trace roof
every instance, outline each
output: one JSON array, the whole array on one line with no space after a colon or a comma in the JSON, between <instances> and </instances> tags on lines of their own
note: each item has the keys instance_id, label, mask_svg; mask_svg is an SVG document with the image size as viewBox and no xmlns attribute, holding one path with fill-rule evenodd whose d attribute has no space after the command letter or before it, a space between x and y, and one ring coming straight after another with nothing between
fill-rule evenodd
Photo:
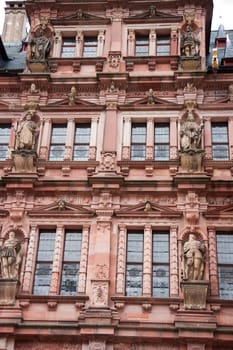
<instances>
[{"instance_id":1,"label":"roof","mask_svg":"<svg viewBox=\"0 0 233 350\"><path fill-rule=\"evenodd\" d=\"M22 50L22 44L21 42L13 43L3 43L0 35L0 72L9 73L11 73L22 72L24 69L26 61L26 52Z\"/></svg>"}]
</instances>

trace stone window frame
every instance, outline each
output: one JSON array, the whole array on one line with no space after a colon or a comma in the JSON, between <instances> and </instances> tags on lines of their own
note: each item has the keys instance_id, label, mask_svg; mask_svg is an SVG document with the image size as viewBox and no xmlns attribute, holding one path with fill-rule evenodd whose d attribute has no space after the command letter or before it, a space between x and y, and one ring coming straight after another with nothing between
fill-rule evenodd
<instances>
[{"instance_id":1,"label":"stone window frame","mask_svg":"<svg viewBox=\"0 0 233 350\"><path fill-rule=\"evenodd\" d=\"M131 144L132 146L131 137L131 132L133 123L138 124L146 123L146 154L145 159L141 160L142 161L148 160L153 161L160 161L164 163L177 158L178 147L177 119L175 116L171 118L171 112L167 113L159 112L150 113L145 117L145 113L143 113L144 117L142 117L140 111L138 114L132 113L122 114L123 119L122 132L121 160L131 161ZM160 160L155 158L155 141L156 143L154 132L155 134L155 126L160 124L163 125L169 125L169 159L164 160ZM177 134L177 137L175 137L175 143L171 131ZM161 115L157 117L158 113Z\"/></svg>"},{"instance_id":2,"label":"stone window frame","mask_svg":"<svg viewBox=\"0 0 233 350\"><path fill-rule=\"evenodd\" d=\"M66 139L64 147L64 159L57 161L60 162L64 161L82 162L86 162L90 160L96 160L97 155L98 139L97 139L99 131L99 122L100 116L96 114L88 113L79 113L79 116L74 115L67 118L66 120L58 118L48 118L44 119L42 128L41 133L39 149L39 159L51 162L49 158L51 142L52 130L53 125L66 125ZM90 126L89 156L88 159L74 160L73 157L75 142L75 131L76 125L80 125L89 124Z\"/></svg>"},{"instance_id":3,"label":"stone window frame","mask_svg":"<svg viewBox=\"0 0 233 350\"><path fill-rule=\"evenodd\" d=\"M77 286L76 295L86 292L87 265L88 263L88 251L90 235L90 224L82 222L78 225L64 224L59 222L57 225L50 225L33 223L31 226L30 234L26 258L24 276L22 286L22 292L36 296L44 295L48 297L52 295L58 297L63 295L60 292L60 286L62 277L60 272L62 267L65 237L66 230L79 230L82 234L82 240L80 254L80 266L77 278ZM51 260L52 264L51 276L49 290L49 294L34 294L33 292L36 268L37 256L40 232L44 230L53 230L55 233L55 241L53 255ZM41 213L41 221L46 221ZM75 296L73 295L64 295L66 296ZM66 220L62 219L63 223Z\"/></svg>"},{"instance_id":4,"label":"stone window frame","mask_svg":"<svg viewBox=\"0 0 233 350\"><path fill-rule=\"evenodd\" d=\"M153 264L152 253L153 255L152 247L153 233L160 232L167 232L169 239L169 260L168 264L169 270L169 296L162 297L163 299L172 297L174 295L178 296L178 256L172 255L172 251L177 250L177 234L178 230L177 226L166 227L164 226L155 227L150 224L146 224L143 226L135 226L128 224L118 224L118 237L117 260L116 285L116 295L122 296L126 296L126 277L127 255L127 234L134 231L143 232L143 247L142 280L142 293L141 297L148 297L159 298L159 296L153 296ZM173 271L175 266L176 264L176 271Z\"/></svg>"}]
</instances>

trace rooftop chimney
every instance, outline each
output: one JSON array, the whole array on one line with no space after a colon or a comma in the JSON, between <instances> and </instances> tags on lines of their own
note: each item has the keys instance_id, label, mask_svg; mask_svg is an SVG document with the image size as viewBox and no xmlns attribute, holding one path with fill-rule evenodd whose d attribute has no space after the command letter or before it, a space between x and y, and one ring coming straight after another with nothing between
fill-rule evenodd
<instances>
[{"instance_id":1,"label":"rooftop chimney","mask_svg":"<svg viewBox=\"0 0 233 350\"><path fill-rule=\"evenodd\" d=\"M18 1L20 0L14 0L16 1L10 0L12 1L6 1L5 14L5 18L4 22L2 38L3 42L9 43L20 42L26 37L26 23L27 19L25 7L25 2L24 0Z\"/></svg>"}]
</instances>

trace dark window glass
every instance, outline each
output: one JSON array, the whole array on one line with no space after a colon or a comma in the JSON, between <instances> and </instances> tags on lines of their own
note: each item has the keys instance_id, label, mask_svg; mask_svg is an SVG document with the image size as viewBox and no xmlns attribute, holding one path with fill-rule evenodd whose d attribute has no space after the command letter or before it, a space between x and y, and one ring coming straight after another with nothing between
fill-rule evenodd
<instances>
[{"instance_id":1,"label":"dark window glass","mask_svg":"<svg viewBox=\"0 0 233 350\"><path fill-rule=\"evenodd\" d=\"M61 57L75 57L76 53L76 42L75 37L64 37L63 40L62 44Z\"/></svg>"},{"instance_id":2,"label":"dark window glass","mask_svg":"<svg viewBox=\"0 0 233 350\"><path fill-rule=\"evenodd\" d=\"M5 160L7 156L9 140L10 138L11 125L7 124L3 124L5 125L0 125L0 160Z\"/></svg>"},{"instance_id":3,"label":"dark window glass","mask_svg":"<svg viewBox=\"0 0 233 350\"><path fill-rule=\"evenodd\" d=\"M157 50L156 55L159 56L169 56L170 54L170 37L166 35L157 35L157 40L156 38L157 46Z\"/></svg>"},{"instance_id":4,"label":"dark window glass","mask_svg":"<svg viewBox=\"0 0 233 350\"><path fill-rule=\"evenodd\" d=\"M141 232L135 233L137 232L130 232L127 236L127 253L126 276L126 296L138 296L142 295L142 283L143 261L143 233Z\"/></svg>"},{"instance_id":5,"label":"dark window glass","mask_svg":"<svg viewBox=\"0 0 233 350\"><path fill-rule=\"evenodd\" d=\"M52 130L51 142L50 147L50 151L49 160L54 161L60 161L64 159L65 148L66 140L66 125L53 125Z\"/></svg>"},{"instance_id":6,"label":"dark window glass","mask_svg":"<svg viewBox=\"0 0 233 350\"><path fill-rule=\"evenodd\" d=\"M218 267L219 289L219 293L221 298L226 299L233 299L233 235L229 233L217 233L217 247Z\"/></svg>"},{"instance_id":7,"label":"dark window glass","mask_svg":"<svg viewBox=\"0 0 233 350\"><path fill-rule=\"evenodd\" d=\"M37 257L35 273L34 282L33 294L42 295L49 295L51 277L55 242L56 230L43 230L40 231Z\"/></svg>"},{"instance_id":8,"label":"dark window glass","mask_svg":"<svg viewBox=\"0 0 233 350\"><path fill-rule=\"evenodd\" d=\"M134 160L144 160L146 156L146 124L144 123L134 123L132 124L131 143L131 159Z\"/></svg>"},{"instance_id":9,"label":"dark window glass","mask_svg":"<svg viewBox=\"0 0 233 350\"><path fill-rule=\"evenodd\" d=\"M78 231L67 230L65 234L65 240L63 260L62 269L62 273L60 293L62 295L75 295L77 292L78 277L79 271L80 261L81 247L82 237L82 233Z\"/></svg>"},{"instance_id":10,"label":"dark window glass","mask_svg":"<svg viewBox=\"0 0 233 350\"><path fill-rule=\"evenodd\" d=\"M81 125L76 125L75 134L74 149L73 156L73 160L88 160L89 158L89 149L90 137L90 133L91 129L90 124L79 124Z\"/></svg>"},{"instance_id":11,"label":"dark window glass","mask_svg":"<svg viewBox=\"0 0 233 350\"><path fill-rule=\"evenodd\" d=\"M229 158L228 134L228 128L227 123L212 123L212 146L213 160L228 160Z\"/></svg>"},{"instance_id":12,"label":"dark window glass","mask_svg":"<svg viewBox=\"0 0 233 350\"><path fill-rule=\"evenodd\" d=\"M169 143L170 135L169 128L169 124L156 124L155 127L155 134L154 138L155 142L154 151L154 159L160 161L169 160Z\"/></svg>"},{"instance_id":13,"label":"dark window glass","mask_svg":"<svg viewBox=\"0 0 233 350\"><path fill-rule=\"evenodd\" d=\"M136 35L135 42L135 56L148 56L149 52L149 39L148 35L146 36L144 36Z\"/></svg>"},{"instance_id":14,"label":"dark window glass","mask_svg":"<svg viewBox=\"0 0 233 350\"><path fill-rule=\"evenodd\" d=\"M152 261L153 267L153 278L152 280L153 296L160 297L169 297L169 232L153 232L153 257Z\"/></svg>"},{"instance_id":15,"label":"dark window glass","mask_svg":"<svg viewBox=\"0 0 233 350\"><path fill-rule=\"evenodd\" d=\"M83 57L96 57L97 55L97 37L84 37L83 50Z\"/></svg>"}]
</instances>

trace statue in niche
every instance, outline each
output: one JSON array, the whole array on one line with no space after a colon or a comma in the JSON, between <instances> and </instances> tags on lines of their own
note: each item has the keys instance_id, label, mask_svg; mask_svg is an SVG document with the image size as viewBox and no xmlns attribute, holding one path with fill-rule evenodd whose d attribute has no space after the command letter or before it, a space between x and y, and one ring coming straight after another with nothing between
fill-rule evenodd
<instances>
[{"instance_id":1,"label":"statue in niche","mask_svg":"<svg viewBox=\"0 0 233 350\"><path fill-rule=\"evenodd\" d=\"M0 248L0 252L1 272L1 277L4 279L18 279L19 269L21 261L21 244L19 240L15 237L15 233L14 231L10 231L9 233L9 237L3 244Z\"/></svg>"},{"instance_id":2,"label":"statue in niche","mask_svg":"<svg viewBox=\"0 0 233 350\"><path fill-rule=\"evenodd\" d=\"M187 25L181 39L181 52L182 56L189 57L199 56L200 54L200 42L195 36L193 32L192 26L189 24L187 24Z\"/></svg>"},{"instance_id":3,"label":"statue in niche","mask_svg":"<svg viewBox=\"0 0 233 350\"><path fill-rule=\"evenodd\" d=\"M186 151L191 150L195 151L196 150L201 149L201 141L202 131L204 126L203 123L199 124L195 122L193 115L194 114L190 111L189 110L186 122L183 123L181 127L180 134L180 141L181 151Z\"/></svg>"},{"instance_id":4,"label":"statue in niche","mask_svg":"<svg viewBox=\"0 0 233 350\"><path fill-rule=\"evenodd\" d=\"M32 118L34 114L30 111L24 116L23 120L20 121L16 131L16 149L19 150L34 150L37 131L37 125L32 119Z\"/></svg>"},{"instance_id":5,"label":"statue in niche","mask_svg":"<svg viewBox=\"0 0 233 350\"><path fill-rule=\"evenodd\" d=\"M201 280L203 279L205 263L205 254L206 250L205 246L201 241L197 240L195 234L189 234L189 239L185 243L183 248L184 266L184 280Z\"/></svg>"},{"instance_id":6,"label":"statue in niche","mask_svg":"<svg viewBox=\"0 0 233 350\"><path fill-rule=\"evenodd\" d=\"M75 86L72 86L70 92L71 93L68 93L69 104L70 106L74 106L75 105L76 95L77 97L77 92Z\"/></svg>"},{"instance_id":7,"label":"statue in niche","mask_svg":"<svg viewBox=\"0 0 233 350\"><path fill-rule=\"evenodd\" d=\"M49 54L51 43L49 39L45 36L44 31L45 30L40 30L39 33L39 35L33 38L30 45L31 47L31 60L34 61L42 62L46 60Z\"/></svg>"}]
</instances>

